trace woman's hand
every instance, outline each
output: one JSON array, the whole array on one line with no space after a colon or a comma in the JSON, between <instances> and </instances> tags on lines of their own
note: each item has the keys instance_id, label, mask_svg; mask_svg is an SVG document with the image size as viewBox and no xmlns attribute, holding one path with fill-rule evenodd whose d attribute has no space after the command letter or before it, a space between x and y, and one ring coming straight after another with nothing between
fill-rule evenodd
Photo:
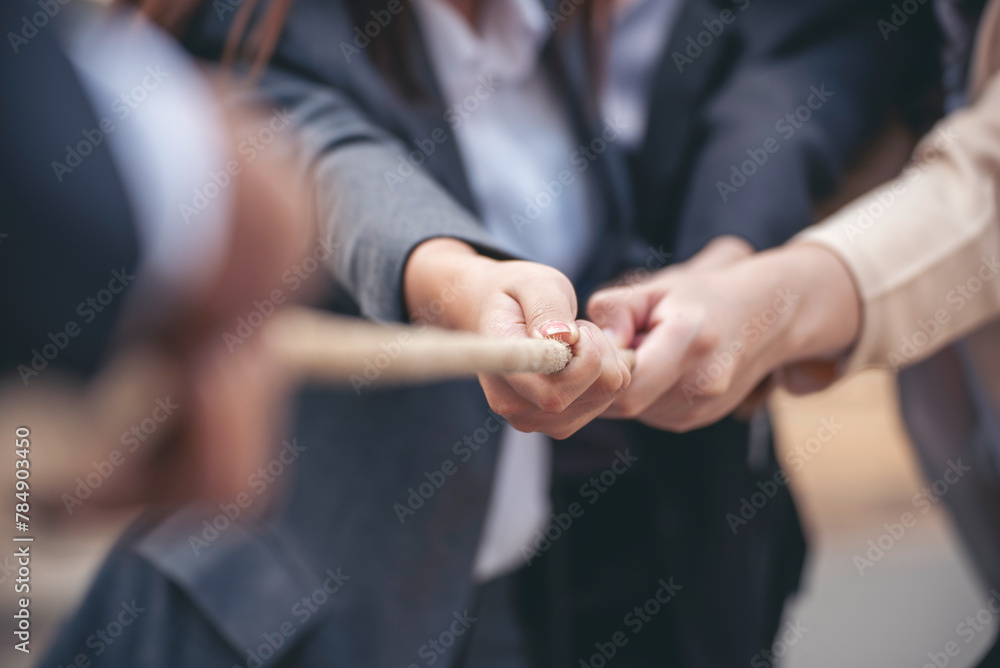
<instances>
[{"instance_id":1,"label":"woman's hand","mask_svg":"<svg viewBox=\"0 0 1000 668\"><path fill-rule=\"evenodd\" d=\"M609 332L619 345L636 345L636 362L631 386L611 405L605 417L635 418L649 425L671 431L686 431L713 423L733 411L770 372L792 362L837 354L849 346L857 333L859 317L858 301L852 278L835 255L818 246L796 244L720 268L686 271L672 268L656 273L645 283L600 291L591 298L587 310L593 321Z\"/></svg>"},{"instance_id":2,"label":"woman's hand","mask_svg":"<svg viewBox=\"0 0 1000 668\"><path fill-rule=\"evenodd\" d=\"M577 300L571 281L558 271L540 264L517 261L498 261L477 254L471 247L457 240L441 238L424 242L412 252L404 274L404 293L411 320L501 338L556 338L572 346L573 358L562 372L550 376L533 374L481 375L479 379L492 409L521 431L545 433L555 438L566 438L606 410L630 382L630 368L605 335L593 324L577 319Z\"/></svg>"}]
</instances>

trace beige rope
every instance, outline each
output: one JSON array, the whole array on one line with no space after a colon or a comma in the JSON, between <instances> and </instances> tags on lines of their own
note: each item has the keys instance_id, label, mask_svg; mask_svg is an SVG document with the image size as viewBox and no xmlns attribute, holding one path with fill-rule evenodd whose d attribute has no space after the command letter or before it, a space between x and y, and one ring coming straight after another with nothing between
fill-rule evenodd
<instances>
[{"instance_id":1,"label":"beige rope","mask_svg":"<svg viewBox=\"0 0 1000 668\"><path fill-rule=\"evenodd\" d=\"M552 374L563 370L572 358L570 347L562 342L546 339L497 339L461 332L396 325L383 325L292 306L274 317L264 328L263 334L269 346L293 373L315 380L346 383L355 378L391 384L423 382L452 378L473 377L480 373L535 373ZM630 365L634 364L633 351L625 351Z\"/></svg>"},{"instance_id":2,"label":"beige rope","mask_svg":"<svg viewBox=\"0 0 1000 668\"><path fill-rule=\"evenodd\" d=\"M494 339L466 333L398 325L383 325L300 307L289 307L274 315L257 333L293 380L348 385L361 381L366 385L404 385L455 378L475 377L478 373L558 373L572 358L570 346L550 339ZM107 460L110 450L120 448L120 434L145 418L158 398L172 396L183 404L182 379L169 361L154 350L139 348L120 353L85 387L59 381L55 373L28 389L15 378L0 379L0 432L11 434L20 425L31 425L32 435L47 446L36 451L38 474L31 482L43 498L57 499L92 462ZM634 351L623 351L630 365L634 365ZM159 430L152 442L170 431ZM144 443L144 449L149 450L153 443Z\"/></svg>"}]
</instances>

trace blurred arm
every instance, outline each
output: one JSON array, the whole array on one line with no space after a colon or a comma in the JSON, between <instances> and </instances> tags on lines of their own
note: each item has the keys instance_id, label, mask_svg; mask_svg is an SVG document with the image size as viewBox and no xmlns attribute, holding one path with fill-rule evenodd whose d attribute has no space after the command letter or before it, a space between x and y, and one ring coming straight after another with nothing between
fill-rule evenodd
<instances>
[{"instance_id":1,"label":"blurred arm","mask_svg":"<svg viewBox=\"0 0 1000 668\"><path fill-rule=\"evenodd\" d=\"M677 258L688 259L714 238L725 235L741 236L759 251L782 244L812 221L814 201L834 191L841 181L848 161L882 120L887 105L893 43L887 44L873 27L872 9L853 3L835 3L825 8L767 0L753 3L740 18L745 49L739 65L707 103L706 139L694 163L689 191L678 223ZM794 115L805 106L809 119L804 121ZM740 169L748 160L751 164L748 177Z\"/></svg>"},{"instance_id":2,"label":"blurred arm","mask_svg":"<svg viewBox=\"0 0 1000 668\"><path fill-rule=\"evenodd\" d=\"M407 177L400 177L400 163L409 167L404 146L393 136L371 122L349 99L330 87L312 83L273 71L265 80L260 93L272 102L287 106L297 130L305 166L311 173L321 237L334 249L327 266L359 306L363 315L377 320L396 321L407 319L402 284L404 269L412 251L423 242L440 236L462 240L486 255L503 256L490 237L469 212L455 202L445 190L417 167Z\"/></svg>"},{"instance_id":3,"label":"blurred arm","mask_svg":"<svg viewBox=\"0 0 1000 668\"><path fill-rule=\"evenodd\" d=\"M997 183L1000 173L1000 78L994 76L972 108L950 115L922 140L911 163L898 178L849 205L822 224L799 235L797 243L819 244L834 253L848 268L857 285L863 320L859 338L840 371L844 373L867 365L884 364L898 368L920 360L1000 315L1000 220L997 213Z\"/></svg>"}]
</instances>

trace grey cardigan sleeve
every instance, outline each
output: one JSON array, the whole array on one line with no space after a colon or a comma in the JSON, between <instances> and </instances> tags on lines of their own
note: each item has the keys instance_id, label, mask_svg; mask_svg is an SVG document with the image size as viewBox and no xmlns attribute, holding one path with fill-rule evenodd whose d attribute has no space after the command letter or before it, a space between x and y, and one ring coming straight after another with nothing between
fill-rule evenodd
<instances>
[{"instance_id":1,"label":"grey cardigan sleeve","mask_svg":"<svg viewBox=\"0 0 1000 668\"><path fill-rule=\"evenodd\" d=\"M407 319L402 289L403 270L410 254L417 245L434 237L452 237L469 243L485 254L500 257L507 256L468 210L459 205L438 183L418 168L408 178L387 180L405 154L403 145L388 132L371 122L351 100L332 88L273 71L266 76L256 94L263 95L267 102L284 106L296 130L304 173L312 182L320 235L334 249L327 264L332 274L357 303L364 317L393 322Z\"/></svg>"}]
</instances>

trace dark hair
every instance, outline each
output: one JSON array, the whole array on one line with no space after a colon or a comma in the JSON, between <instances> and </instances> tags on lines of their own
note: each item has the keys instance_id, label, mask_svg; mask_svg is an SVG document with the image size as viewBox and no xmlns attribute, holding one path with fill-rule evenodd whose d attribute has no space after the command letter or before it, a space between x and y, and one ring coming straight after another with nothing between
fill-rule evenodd
<instances>
[{"instance_id":1,"label":"dark hair","mask_svg":"<svg viewBox=\"0 0 1000 668\"><path fill-rule=\"evenodd\" d=\"M256 21L252 21L258 0L243 0L235 15L223 49L221 61L224 66L231 67L238 61L248 63L251 78L260 73L266 66L274 52L294 0L271 0ZM176 37L182 37L196 11L205 4L205 0L119 0L120 4L134 6L151 20Z\"/></svg>"}]
</instances>

